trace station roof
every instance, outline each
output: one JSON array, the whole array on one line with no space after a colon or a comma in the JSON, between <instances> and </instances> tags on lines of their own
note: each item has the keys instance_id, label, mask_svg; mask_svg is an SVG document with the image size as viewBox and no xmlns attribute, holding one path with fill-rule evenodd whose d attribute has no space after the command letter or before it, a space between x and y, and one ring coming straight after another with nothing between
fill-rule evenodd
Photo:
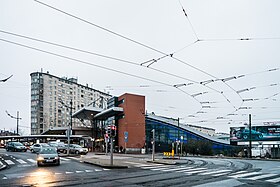
<instances>
[{"instance_id":1,"label":"station roof","mask_svg":"<svg viewBox=\"0 0 280 187\"><path fill-rule=\"evenodd\" d=\"M94 107L85 107L81 109L73 114L72 117L74 118L90 120L96 119L94 120L105 120L110 117L114 116L118 114L123 113L123 108L121 107L113 107L105 110L100 108Z\"/></svg>"},{"instance_id":2,"label":"station roof","mask_svg":"<svg viewBox=\"0 0 280 187\"><path fill-rule=\"evenodd\" d=\"M103 110L104 109L95 107L89 106L87 107L85 107L75 112L72 116L73 118L84 119L92 120L96 114L97 114L103 111Z\"/></svg>"},{"instance_id":3,"label":"station roof","mask_svg":"<svg viewBox=\"0 0 280 187\"><path fill-rule=\"evenodd\" d=\"M119 114L123 113L123 108L121 107L114 107L107 109L102 111L102 112L99 113L94 116L94 119L100 120L104 120L108 118L116 115Z\"/></svg>"}]
</instances>

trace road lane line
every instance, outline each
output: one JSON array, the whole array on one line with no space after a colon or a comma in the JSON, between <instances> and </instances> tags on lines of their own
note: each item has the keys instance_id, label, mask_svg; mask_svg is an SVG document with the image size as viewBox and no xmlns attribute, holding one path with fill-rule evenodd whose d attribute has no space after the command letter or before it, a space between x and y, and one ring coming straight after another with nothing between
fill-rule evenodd
<instances>
[{"instance_id":1,"label":"road lane line","mask_svg":"<svg viewBox=\"0 0 280 187\"><path fill-rule=\"evenodd\" d=\"M178 171L175 172L187 172L191 171L204 170L208 168L193 168L191 169L186 169Z\"/></svg>"}]
</instances>

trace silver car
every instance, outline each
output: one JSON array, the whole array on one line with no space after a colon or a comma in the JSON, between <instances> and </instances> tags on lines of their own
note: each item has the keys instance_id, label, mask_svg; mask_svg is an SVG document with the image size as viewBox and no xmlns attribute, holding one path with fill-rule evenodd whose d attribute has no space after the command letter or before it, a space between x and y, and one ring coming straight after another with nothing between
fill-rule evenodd
<instances>
[{"instance_id":1,"label":"silver car","mask_svg":"<svg viewBox=\"0 0 280 187\"><path fill-rule=\"evenodd\" d=\"M37 156L37 163L38 167L44 165L58 165L56 166L60 165L60 158L58 154L56 149L52 147L48 146L50 147L45 147L40 150Z\"/></svg>"},{"instance_id":2,"label":"silver car","mask_svg":"<svg viewBox=\"0 0 280 187\"><path fill-rule=\"evenodd\" d=\"M35 144L30 147L30 151L33 153L38 153L41 149L46 147L50 147L51 146L46 143L38 143L36 144Z\"/></svg>"},{"instance_id":3,"label":"silver car","mask_svg":"<svg viewBox=\"0 0 280 187\"><path fill-rule=\"evenodd\" d=\"M88 149L86 148L84 148L77 144L70 144L69 147L69 153L72 154L82 154L86 155L88 153ZM65 148L64 152L66 155L67 151L68 148L66 144L66 150Z\"/></svg>"}]
</instances>

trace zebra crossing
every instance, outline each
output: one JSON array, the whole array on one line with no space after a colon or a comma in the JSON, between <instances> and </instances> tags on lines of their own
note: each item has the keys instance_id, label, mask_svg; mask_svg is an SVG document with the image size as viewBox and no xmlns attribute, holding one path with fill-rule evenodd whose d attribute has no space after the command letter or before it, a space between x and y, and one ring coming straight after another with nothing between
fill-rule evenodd
<instances>
[{"instance_id":1,"label":"zebra crossing","mask_svg":"<svg viewBox=\"0 0 280 187\"><path fill-rule=\"evenodd\" d=\"M272 183L280 183L280 172L279 174L275 173L268 173L257 171L248 170L234 171L233 169L229 168L209 168L196 166L180 165L182 166L174 165L154 164L152 163L146 164L134 162L125 162L135 167L147 170L162 172L166 172L183 173L187 175L194 175L209 176L218 177L223 176L234 179L244 179L253 181L258 180L264 181Z\"/></svg>"},{"instance_id":2,"label":"zebra crossing","mask_svg":"<svg viewBox=\"0 0 280 187\"><path fill-rule=\"evenodd\" d=\"M11 166L14 165L18 165L19 167L24 166L28 166L35 165L37 163L36 159L27 159L25 160L21 159L17 159L13 157L9 157L5 158L1 158L1 163L4 164ZM60 160L63 161L68 161L72 159L68 158L61 157Z\"/></svg>"}]
</instances>

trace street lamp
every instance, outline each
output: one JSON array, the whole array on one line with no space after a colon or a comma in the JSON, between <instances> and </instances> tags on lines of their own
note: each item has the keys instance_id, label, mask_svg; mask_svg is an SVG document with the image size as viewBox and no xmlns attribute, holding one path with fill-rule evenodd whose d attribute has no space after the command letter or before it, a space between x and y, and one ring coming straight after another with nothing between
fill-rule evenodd
<instances>
[{"instance_id":1,"label":"street lamp","mask_svg":"<svg viewBox=\"0 0 280 187\"><path fill-rule=\"evenodd\" d=\"M18 133L19 127L19 120L23 119L19 117L19 111L17 111L17 117L15 117L8 113L8 111L6 111L7 115L11 117L12 118L17 120L17 135L19 135L19 131Z\"/></svg>"}]
</instances>

